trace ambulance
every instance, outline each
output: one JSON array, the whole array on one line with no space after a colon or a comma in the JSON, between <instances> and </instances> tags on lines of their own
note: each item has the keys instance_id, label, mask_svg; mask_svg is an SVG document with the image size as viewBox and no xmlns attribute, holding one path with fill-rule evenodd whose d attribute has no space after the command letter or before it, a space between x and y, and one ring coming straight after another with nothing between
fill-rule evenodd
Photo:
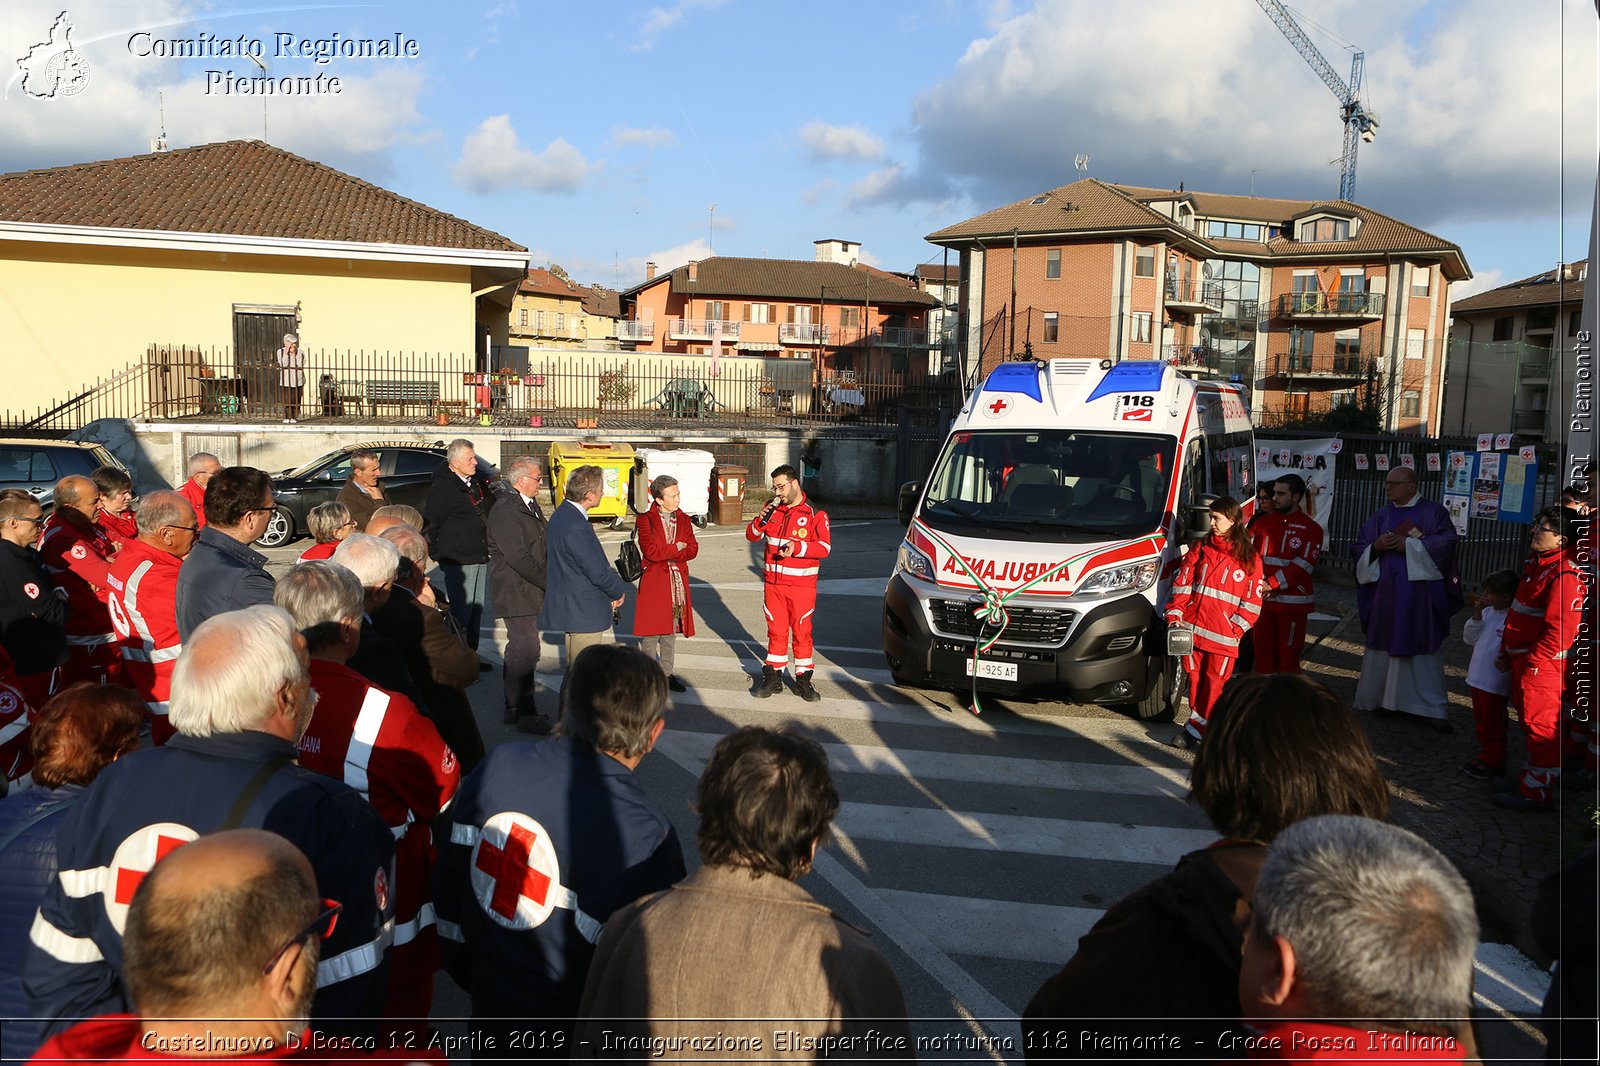
<instances>
[{"instance_id":1,"label":"ambulance","mask_svg":"<svg viewBox=\"0 0 1600 1066\"><path fill-rule=\"evenodd\" d=\"M901 520L909 525L884 596L883 646L892 676L901 685L1007 696L1105 704L1148 719L1172 714L1177 663L1166 654L1164 606L1185 543L1206 535L1210 500L1226 494L1242 502L1253 496L1253 433L1242 385L1190 379L1165 363L1076 358L1006 363L995 368L959 413L926 481L901 488Z\"/></svg>"}]
</instances>

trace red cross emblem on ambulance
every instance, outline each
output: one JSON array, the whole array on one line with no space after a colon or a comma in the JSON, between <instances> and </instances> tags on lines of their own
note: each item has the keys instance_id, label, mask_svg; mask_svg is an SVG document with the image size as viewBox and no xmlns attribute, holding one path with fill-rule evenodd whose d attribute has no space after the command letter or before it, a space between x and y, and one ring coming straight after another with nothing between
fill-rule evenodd
<instances>
[{"instance_id":1,"label":"red cross emblem on ambulance","mask_svg":"<svg viewBox=\"0 0 1600 1066\"><path fill-rule=\"evenodd\" d=\"M516 930L527 930L541 925L554 910L560 885L559 864L548 834L539 822L519 812L500 812L486 821L473 848L469 872L474 894L487 915L499 925Z\"/></svg>"},{"instance_id":2,"label":"red cross emblem on ambulance","mask_svg":"<svg viewBox=\"0 0 1600 1066\"><path fill-rule=\"evenodd\" d=\"M1012 401L1002 395L983 403L985 413L988 417L995 418L1001 417L1012 407Z\"/></svg>"},{"instance_id":3,"label":"red cross emblem on ambulance","mask_svg":"<svg viewBox=\"0 0 1600 1066\"><path fill-rule=\"evenodd\" d=\"M109 918L119 934L123 933L129 907L140 884L158 862L176 849L198 838L199 834L189 827L175 823L156 823L141 828L126 838L117 848L107 869L103 892L104 904Z\"/></svg>"}]
</instances>

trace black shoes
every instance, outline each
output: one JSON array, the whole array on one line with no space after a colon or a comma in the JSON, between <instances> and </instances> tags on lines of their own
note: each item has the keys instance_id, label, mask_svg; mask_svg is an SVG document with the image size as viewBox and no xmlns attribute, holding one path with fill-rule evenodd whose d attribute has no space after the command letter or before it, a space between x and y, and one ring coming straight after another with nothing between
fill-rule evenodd
<instances>
[{"instance_id":1,"label":"black shoes","mask_svg":"<svg viewBox=\"0 0 1600 1066\"><path fill-rule=\"evenodd\" d=\"M676 692L686 692L688 688L684 681L674 674L668 675L668 686L671 691Z\"/></svg>"},{"instance_id":2,"label":"black shoes","mask_svg":"<svg viewBox=\"0 0 1600 1066\"><path fill-rule=\"evenodd\" d=\"M1181 730L1168 742L1170 746L1193 752L1199 748L1201 741L1186 729Z\"/></svg>"},{"instance_id":3,"label":"black shoes","mask_svg":"<svg viewBox=\"0 0 1600 1066\"><path fill-rule=\"evenodd\" d=\"M781 673L770 666L764 666L762 681L753 693L758 698L767 698L778 693L783 690L783 683Z\"/></svg>"},{"instance_id":4,"label":"black shoes","mask_svg":"<svg viewBox=\"0 0 1600 1066\"><path fill-rule=\"evenodd\" d=\"M553 726L549 718L541 713L519 715L517 719L517 728L519 732L538 735L547 735L552 732Z\"/></svg>"},{"instance_id":5,"label":"black shoes","mask_svg":"<svg viewBox=\"0 0 1600 1066\"><path fill-rule=\"evenodd\" d=\"M1462 773L1477 780L1487 781L1497 779L1504 774L1504 767L1494 767L1486 763L1480 758L1474 758L1460 767Z\"/></svg>"},{"instance_id":6,"label":"black shoes","mask_svg":"<svg viewBox=\"0 0 1600 1066\"><path fill-rule=\"evenodd\" d=\"M796 692L807 702L817 702L822 698L812 685L812 671L796 674Z\"/></svg>"}]
</instances>

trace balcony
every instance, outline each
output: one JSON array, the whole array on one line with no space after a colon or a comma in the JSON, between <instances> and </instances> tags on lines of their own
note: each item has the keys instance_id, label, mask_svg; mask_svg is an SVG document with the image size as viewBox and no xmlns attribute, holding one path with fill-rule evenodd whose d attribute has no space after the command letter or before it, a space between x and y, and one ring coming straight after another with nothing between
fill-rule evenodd
<instances>
[{"instance_id":1,"label":"balcony","mask_svg":"<svg viewBox=\"0 0 1600 1066\"><path fill-rule=\"evenodd\" d=\"M938 347L941 343L939 332L922 329L900 327L888 327L869 332L866 343L878 347Z\"/></svg>"},{"instance_id":2,"label":"balcony","mask_svg":"<svg viewBox=\"0 0 1600 1066\"><path fill-rule=\"evenodd\" d=\"M1278 297L1277 317L1292 319L1323 319L1368 320L1381 318L1385 312L1386 296L1380 293L1345 291L1323 292L1310 291L1283 294Z\"/></svg>"},{"instance_id":3,"label":"balcony","mask_svg":"<svg viewBox=\"0 0 1600 1066\"><path fill-rule=\"evenodd\" d=\"M654 339L655 325L654 320L621 320L616 323L616 336L618 340L650 342Z\"/></svg>"},{"instance_id":4,"label":"balcony","mask_svg":"<svg viewBox=\"0 0 1600 1066\"><path fill-rule=\"evenodd\" d=\"M1273 362L1273 376L1288 377L1298 380L1363 380L1371 372L1375 372L1375 361L1351 355L1326 357L1322 356L1291 355L1287 357L1277 356Z\"/></svg>"},{"instance_id":5,"label":"balcony","mask_svg":"<svg viewBox=\"0 0 1600 1066\"><path fill-rule=\"evenodd\" d=\"M1512 429L1515 434L1544 438L1547 420L1547 411L1543 409L1525 408L1518 408L1513 411L1512 424Z\"/></svg>"},{"instance_id":6,"label":"balcony","mask_svg":"<svg viewBox=\"0 0 1600 1066\"><path fill-rule=\"evenodd\" d=\"M1222 312L1223 288L1221 282L1167 279L1164 306L1168 311L1185 314L1218 314Z\"/></svg>"},{"instance_id":7,"label":"balcony","mask_svg":"<svg viewBox=\"0 0 1600 1066\"><path fill-rule=\"evenodd\" d=\"M790 344L816 344L829 342L833 336L829 326L806 323L784 323L779 325L779 342Z\"/></svg>"},{"instance_id":8,"label":"balcony","mask_svg":"<svg viewBox=\"0 0 1600 1066\"><path fill-rule=\"evenodd\" d=\"M1549 348L1534 346L1529 346L1518 365L1517 382L1523 385L1549 385L1552 359Z\"/></svg>"},{"instance_id":9,"label":"balcony","mask_svg":"<svg viewBox=\"0 0 1600 1066\"><path fill-rule=\"evenodd\" d=\"M718 338L728 341L738 340L741 322L726 320L670 319L669 336L674 340L710 341Z\"/></svg>"}]
</instances>

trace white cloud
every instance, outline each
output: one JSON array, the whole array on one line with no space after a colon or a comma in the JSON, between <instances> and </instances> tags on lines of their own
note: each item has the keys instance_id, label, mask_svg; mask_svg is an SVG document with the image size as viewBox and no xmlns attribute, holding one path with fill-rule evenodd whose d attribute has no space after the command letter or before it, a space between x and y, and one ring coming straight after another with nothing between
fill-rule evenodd
<instances>
[{"instance_id":1,"label":"white cloud","mask_svg":"<svg viewBox=\"0 0 1600 1066\"><path fill-rule=\"evenodd\" d=\"M801 139L814 159L825 161L844 159L870 162L882 157L884 149L883 140L858 126L834 126L818 120L808 123L801 131Z\"/></svg>"},{"instance_id":2,"label":"white cloud","mask_svg":"<svg viewBox=\"0 0 1600 1066\"><path fill-rule=\"evenodd\" d=\"M677 144L677 136L672 130L663 128L642 128L618 127L613 129L609 144L615 148L634 146L639 146L650 149L668 147Z\"/></svg>"},{"instance_id":3,"label":"white cloud","mask_svg":"<svg viewBox=\"0 0 1600 1066\"><path fill-rule=\"evenodd\" d=\"M1499 287L1503 282L1503 270L1496 268L1477 273L1469 280L1462 282L1455 282L1450 285L1449 294L1452 305L1472 295Z\"/></svg>"},{"instance_id":4,"label":"white cloud","mask_svg":"<svg viewBox=\"0 0 1600 1066\"><path fill-rule=\"evenodd\" d=\"M461 157L454 166L452 176L456 183L474 192L486 193L508 189L522 189L548 193L570 193L581 187L592 166L577 149L563 139L552 140L542 151L536 152L524 145L506 114L486 118L464 141Z\"/></svg>"},{"instance_id":5,"label":"white cloud","mask_svg":"<svg viewBox=\"0 0 1600 1066\"><path fill-rule=\"evenodd\" d=\"M274 145L381 184L396 172L393 154L396 147L423 142L430 136L418 106L427 78L426 61L411 60L401 63L337 62L321 67L297 60L267 61L271 77L337 75L341 87L337 94L269 96L206 93L206 77L198 72L185 75L183 60L133 54L127 40L140 29L167 38L193 38L203 31L229 36L224 25L193 17L191 7L162 0L137 0L121 6L88 8L72 13L72 44L89 61L89 83L78 96L39 100L24 93L11 75L16 72L9 62L0 64L0 84L8 87L0 106L0 156L7 170L66 164L145 153L162 128L157 94L163 99L169 144L175 148L242 138L262 138L264 109L267 140ZM0 23L0 57L16 57L45 37L60 7L21 6ZM261 76L249 62L227 57L208 60L202 65L243 79Z\"/></svg>"},{"instance_id":6,"label":"white cloud","mask_svg":"<svg viewBox=\"0 0 1600 1066\"><path fill-rule=\"evenodd\" d=\"M575 256L570 263L557 256L575 277L600 279L600 283L621 288L628 288L645 280L645 262L657 263L657 277L692 260L702 261L714 255L704 238L697 238L691 241L639 255L621 256L603 261ZM542 261L537 258L541 253L535 253L535 261Z\"/></svg>"},{"instance_id":7,"label":"white cloud","mask_svg":"<svg viewBox=\"0 0 1600 1066\"><path fill-rule=\"evenodd\" d=\"M1342 132L1335 98L1256 5L1161 0L1107 6L1099 0L1043 0L972 43L951 74L918 97L912 118L919 150L914 173L892 182L882 171L864 180L859 199L927 197L941 186L966 194L978 210L1074 180L1073 155L1093 152L1095 175L1114 182L1223 191L1254 189L1261 195L1311 199L1336 196ZM1383 118L1375 144L1360 146L1357 200L1426 229L1452 219L1531 217L1555 213L1560 170L1592 180L1596 150L1596 56L1592 32L1562 33L1562 23L1594 27L1589 0L1512 7L1497 0L1354 0L1318 11L1318 19L1366 50L1365 103ZM1330 39L1308 27L1342 77L1350 60Z\"/></svg>"},{"instance_id":8,"label":"white cloud","mask_svg":"<svg viewBox=\"0 0 1600 1066\"><path fill-rule=\"evenodd\" d=\"M515 0L506 0L497 4L485 12L484 17L487 21L509 16L516 16L519 12L519 7Z\"/></svg>"},{"instance_id":9,"label":"white cloud","mask_svg":"<svg viewBox=\"0 0 1600 1066\"><path fill-rule=\"evenodd\" d=\"M632 46L633 51L644 51L653 48L657 38L697 11L711 10L723 5L728 0L681 0L669 8L655 7L650 9L639 29L637 40Z\"/></svg>"}]
</instances>

